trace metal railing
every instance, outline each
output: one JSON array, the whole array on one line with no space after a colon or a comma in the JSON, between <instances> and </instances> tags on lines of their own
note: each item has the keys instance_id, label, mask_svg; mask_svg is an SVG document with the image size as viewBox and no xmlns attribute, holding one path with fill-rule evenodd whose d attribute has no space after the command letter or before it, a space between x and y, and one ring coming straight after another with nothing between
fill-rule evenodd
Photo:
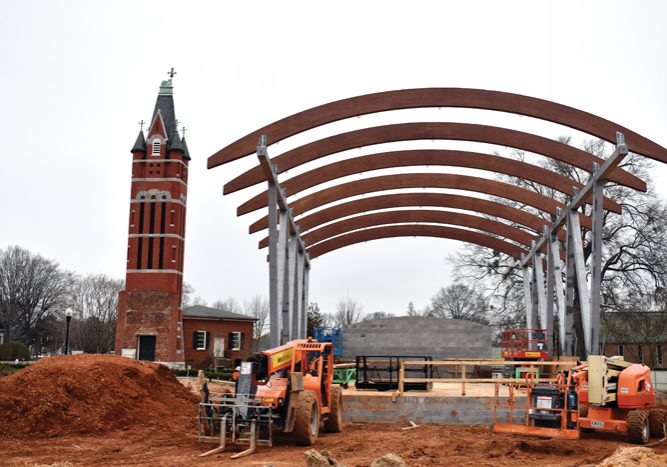
<instances>
[{"instance_id":1,"label":"metal railing","mask_svg":"<svg viewBox=\"0 0 667 467\"><path fill-rule=\"evenodd\" d=\"M557 378L542 378L536 377L536 371L539 367L550 366L555 367L562 366L568 368L572 366L570 362L539 361L535 362L519 361L508 361L497 359L481 359L477 360L461 360L423 361L404 361L400 362L399 376L398 381L398 390L394 395L394 399L398 396L403 396L405 383L461 383L461 396L466 396L466 383L511 383L524 382L528 379L535 382L555 382ZM518 366L528 368L533 371L528 372L526 377L522 378L466 378L467 367L475 365L482 366ZM460 376L452 378L405 378L405 366L415 366L416 365L444 366L453 367L460 372Z\"/></svg>"}]
</instances>

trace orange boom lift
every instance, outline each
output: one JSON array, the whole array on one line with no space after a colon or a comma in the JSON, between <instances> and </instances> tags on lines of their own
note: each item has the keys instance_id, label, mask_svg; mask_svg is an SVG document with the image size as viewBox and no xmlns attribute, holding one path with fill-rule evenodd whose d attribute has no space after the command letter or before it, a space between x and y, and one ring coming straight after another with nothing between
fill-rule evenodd
<instances>
[{"instance_id":1,"label":"orange boom lift","mask_svg":"<svg viewBox=\"0 0 667 467\"><path fill-rule=\"evenodd\" d=\"M658 407L649 369L646 365L627 362L620 357L589 356L587 362L560 374L556 384L508 383L509 397L504 401L499 395L499 382L496 386L494 409L494 431L552 437L579 438L582 431L605 431L625 434L631 443L646 444L651 436L663 438L667 435L665 411ZM498 421L498 409L508 411L509 421L504 423ZM525 391L526 405L517 405L517 395Z\"/></svg>"}]
</instances>

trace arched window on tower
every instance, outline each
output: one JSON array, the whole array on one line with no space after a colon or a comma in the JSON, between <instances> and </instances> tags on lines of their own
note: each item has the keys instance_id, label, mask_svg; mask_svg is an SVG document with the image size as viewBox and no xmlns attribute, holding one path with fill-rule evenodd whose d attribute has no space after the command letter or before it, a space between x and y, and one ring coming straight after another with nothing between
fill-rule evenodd
<instances>
[{"instance_id":1,"label":"arched window on tower","mask_svg":"<svg viewBox=\"0 0 667 467\"><path fill-rule=\"evenodd\" d=\"M153 141L152 148L152 155L155 156L159 156L160 154L161 144L158 138Z\"/></svg>"}]
</instances>

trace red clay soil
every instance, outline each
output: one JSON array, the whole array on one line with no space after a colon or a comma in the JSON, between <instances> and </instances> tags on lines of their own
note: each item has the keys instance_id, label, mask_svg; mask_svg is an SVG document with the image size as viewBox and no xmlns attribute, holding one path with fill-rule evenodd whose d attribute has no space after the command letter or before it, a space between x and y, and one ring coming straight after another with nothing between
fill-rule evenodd
<instances>
[{"instance_id":1,"label":"red clay soil","mask_svg":"<svg viewBox=\"0 0 667 467\"><path fill-rule=\"evenodd\" d=\"M628 446L620 437L591 434L580 440L543 439L505 434L494 434L489 427L477 427L424 425L414 429L403 430L401 425L348 424L341 433L322 433L313 449L327 450L341 463L349 467L369 467L373 460L389 452L397 454L410 466L420 467L435 466L473 466L477 467L532 466L547 467L594 466L613 453L619 445ZM173 467L186 465L191 466L305 466L304 453L308 448L295 446L287 441L278 440L273 448L259 447L256 453L238 460L229 460L234 450L203 459L199 455L215 445L198 443L194 429L179 432L167 427L144 428L108 433L104 435L71 436L36 440L0 439L0 452L4 453L0 465L15 466L158 466ZM667 454L667 447L661 445L654 449L660 455Z\"/></svg>"},{"instance_id":2,"label":"red clay soil","mask_svg":"<svg viewBox=\"0 0 667 467\"><path fill-rule=\"evenodd\" d=\"M169 369L163 366L110 355L93 355L89 354L48 358L8 377L0 379L0 437L51 437L69 435L104 433L116 430L150 426L183 426L192 425L196 412L196 397L180 384Z\"/></svg>"},{"instance_id":3,"label":"red clay soil","mask_svg":"<svg viewBox=\"0 0 667 467\"><path fill-rule=\"evenodd\" d=\"M276 439L274 447L260 447L254 455L234 461L229 459L234 450L202 459L199 455L215 446L196 442L196 399L165 367L113 356L81 355L53 358L42 361L12 376L0 379L0 465L15 466L201 466L305 466L304 453L308 448L295 446L287 439ZM425 425L405 431L403 425L346 424L342 433L322 433L313 448L327 450L340 462L350 467L368 467L374 459L391 452L401 456L409 466L514 466L537 465L541 467L594 466L622 446L627 446L622 437L608 434L584 434L580 440L543 439L505 434L495 434L490 427ZM655 447L655 452L661 456L667 453L666 442Z\"/></svg>"}]
</instances>

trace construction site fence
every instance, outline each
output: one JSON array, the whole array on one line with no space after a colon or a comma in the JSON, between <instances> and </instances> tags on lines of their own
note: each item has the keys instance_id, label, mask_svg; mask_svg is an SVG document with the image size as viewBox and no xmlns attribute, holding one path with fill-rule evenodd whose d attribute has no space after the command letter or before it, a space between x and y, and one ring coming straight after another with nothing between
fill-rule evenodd
<instances>
[{"instance_id":1,"label":"construction site fence","mask_svg":"<svg viewBox=\"0 0 667 467\"><path fill-rule=\"evenodd\" d=\"M466 396L466 384L477 383L516 383L525 382L529 380L536 383L543 382L555 382L556 378L535 377L536 370L542 367L556 367L557 372L559 366L563 369L571 368L571 362L567 361L540 361L536 362L518 361L509 361L494 359L463 360L419 361L404 361L400 362L398 385L398 390L395 396L402 396L404 392L406 383L459 383L461 386L461 395ZM530 369L523 378L475 378L466 376L469 367L475 366L494 366L501 367L516 366ZM460 376L445 378L405 378L406 366L415 366L417 365L421 366L428 365L441 367L453 367L455 375L460 373Z\"/></svg>"}]
</instances>

